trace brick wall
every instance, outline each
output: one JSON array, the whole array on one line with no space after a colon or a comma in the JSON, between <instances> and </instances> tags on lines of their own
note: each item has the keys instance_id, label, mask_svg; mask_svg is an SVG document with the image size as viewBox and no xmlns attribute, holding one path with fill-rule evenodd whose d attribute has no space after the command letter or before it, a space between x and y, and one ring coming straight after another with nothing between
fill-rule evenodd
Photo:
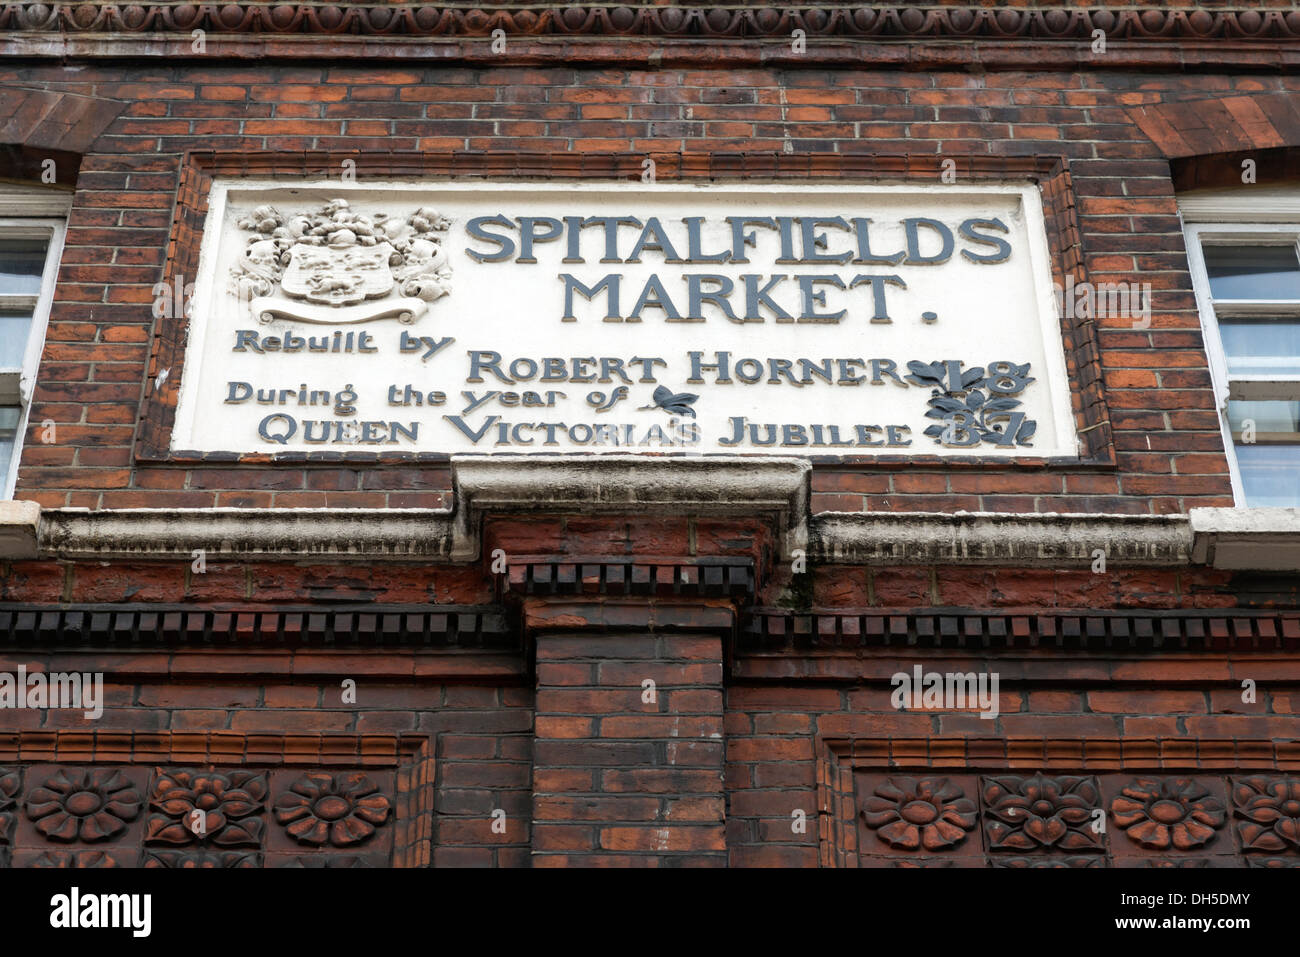
<instances>
[{"instance_id":1,"label":"brick wall","mask_svg":"<svg viewBox=\"0 0 1300 957\"><path fill-rule=\"evenodd\" d=\"M188 562L41 558L0 563L0 602L33 618L74 607L104 618L101 640L123 616L215 613L231 619L214 631L161 624L77 651L84 635L18 624L0 667L106 671L109 708L91 736L79 715L51 710L4 713L0 759L27 787L48 765L121 767L143 794L172 766L375 768L404 830L391 852L400 863L484 866L883 865L943 859L881 843L859 815L893 770L921 782L949 773L979 815L996 807L984 779L1006 774L1099 777L1089 802L1112 801L1129 778L1194 779L1226 807L1239 776L1295 774L1300 675L1292 659L1297 626L1240 610L1300 607L1295 578L1186 568L1087 568L822 565L793 581L771 570L787 561L765 519L577 515L491 518L482 531L482 561L461 564L252 556L212 559L200 573ZM1269 60L1246 70L1064 69L1054 47L1027 45L1018 69L869 69L818 61L772 68L679 53L662 68L563 65L539 52L537 66L355 66L340 57L310 61L0 61L0 90L36 90L45 109L96 96L108 124L78 128L81 168L15 496L49 507L445 508L454 505L447 462L160 461L138 454L164 337L180 320L152 317L153 284L173 274L195 208L183 171L196 153L367 158L361 177L382 175L386 157L523 153L558 167L601 155L658 155L661 179L703 156L884 157L914 181L939 176L941 160L1062 158L1088 280L1151 283L1156 295L1149 329L1115 317L1096 321L1107 457L1086 465L865 464L814 469L811 510L1174 513L1232 501L1176 206L1170 157L1196 156L1196 182L1215 181L1216 152L1300 143L1284 105L1300 88ZM252 617L291 605L320 613L454 614L447 606L505 616L520 647L489 659L449 638L418 651L364 644L322 649L322 639L259 633ZM1000 671L1003 679L995 721L969 711L901 711L890 704L889 675L918 663L937 670ZM603 563L638 560L654 570L641 601L611 597ZM1221 102L1236 117L1232 142L1167 132ZM745 595L705 596L695 561L736 562ZM818 619L869 610L898 628L896 646ZM1239 861L1256 836L1224 817L1206 859ZM750 605L777 619L793 606L777 650L747 641ZM563 569L580 600L538 600L531 566ZM1104 609L1147 612L1136 647L1112 620L1083 617ZM19 852L0 826L0 864L29 861L40 840L25 823ZM7 157L29 179L50 139L47 129ZM982 866L990 854L983 818L952 857ZM1129 859L1137 842L1112 832L1087 860ZM1175 612L1231 608L1240 616L1179 626ZM1000 631L964 633L955 622L1001 616ZM488 570L496 548L511 558L507 575ZM1242 679L1260 682L1255 702L1242 700ZM356 704L338 698L347 679L357 680ZM1060 611L1073 624L1029 624ZM909 618L936 609L938 626ZM61 182L76 168L59 155Z\"/></svg>"},{"instance_id":2,"label":"brick wall","mask_svg":"<svg viewBox=\"0 0 1300 957\"><path fill-rule=\"evenodd\" d=\"M88 722L78 710L6 710L0 733L0 749L15 752L0 759L7 766L37 759L41 746L30 737L93 730L74 745L51 750L48 759L76 767L118 763L240 766L246 762L276 769L286 762L284 746L275 744L278 735L318 735L361 742L351 747L364 753L370 743L397 737L424 743L437 771L428 776L433 798L423 810L433 866L527 866L530 855L533 693L526 682L501 684L499 677L475 680L409 676L435 673L427 657L390 651L382 655L320 651L203 653L184 650L60 652L3 651L0 655L0 671L104 673L103 716ZM148 740L143 750L157 752L132 760L132 746L96 756L85 744L118 735ZM206 735L238 742L225 748L188 745L197 754L167 762L164 742L186 741ZM247 756L246 740L262 738L272 742L260 757ZM318 764L357 767L346 756ZM355 681L355 698L344 699L344 681ZM414 814L398 814L394 823L411 827ZM133 846L126 864L136 865ZM361 849L374 852L373 842Z\"/></svg>"},{"instance_id":3,"label":"brick wall","mask_svg":"<svg viewBox=\"0 0 1300 957\"><path fill-rule=\"evenodd\" d=\"M1156 293L1150 329L1112 318L1096 324L1117 465L1112 468L912 469L902 475L892 468L820 469L814 481L815 509L1178 512L1199 505L1231 504L1227 475L1166 157L1134 120L1133 107L1294 90L1294 81L1269 75L1007 72L981 74L806 69L729 71L542 68L364 69L346 66L133 67L97 64L70 71L42 64L0 68L0 82L122 100L128 104L83 158L19 483L19 495L52 506L116 507L233 505L438 507L448 505L449 477L444 467L421 465L364 468L172 466L132 461L131 443L149 383L153 284L163 278L179 171L185 151L473 151L684 153L754 151L911 156L938 164L943 157L1054 155L1068 160L1088 277L1094 282L1150 281ZM40 442L41 421L56 422L56 442Z\"/></svg>"},{"instance_id":4,"label":"brick wall","mask_svg":"<svg viewBox=\"0 0 1300 957\"><path fill-rule=\"evenodd\" d=\"M538 638L533 810L535 866L718 866L726 863L722 671L722 636L617 633L567 635L559 632Z\"/></svg>"},{"instance_id":5,"label":"brick wall","mask_svg":"<svg viewBox=\"0 0 1300 957\"><path fill-rule=\"evenodd\" d=\"M1073 657L1045 650L978 654L901 646L876 651L866 660L832 662L828 652L806 651L805 670L824 679L814 684L751 678L787 673L778 659L755 664L727 688L728 845L732 866L817 866L835 862L847 866L937 866L985 866L985 854L1001 859L977 831L961 837L951 849L893 847L859 819L876 786L890 777L959 779L966 799L977 801L976 777L1065 773L1067 777L1102 775L1111 792L1091 805L1105 807L1118 789L1136 780L1193 780L1207 783L1224 809L1211 840L1183 848L1142 845L1114 825L1088 849L1093 866L1205 866L1202 855L1221 861L1212 865L1241 867L1253 831L1242 832L1221 780L1228 774L1248 775L1250 768L1294 768L1300 672L1288 655L1194 655L1175 652L1126 656L1100 651ZM895 708L893 674L911 674L918 665L926 672L999 673L996 715L986 718L972 701L969 708ZM838 807L833 778L841 772L852 778ZM1039 853L1061 852L1046 840L1030 845ZM1197 863L1147 863L1194 857Z\"/></svg>"}]
</instances>

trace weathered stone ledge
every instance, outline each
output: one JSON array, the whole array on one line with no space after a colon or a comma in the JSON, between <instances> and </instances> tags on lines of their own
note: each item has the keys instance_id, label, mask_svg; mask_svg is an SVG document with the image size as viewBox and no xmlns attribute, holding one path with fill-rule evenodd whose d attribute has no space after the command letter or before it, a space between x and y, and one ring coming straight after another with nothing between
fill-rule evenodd
<instances>
[{"instance_id":1,"label":"weathered stone ledge","mask_svg":"<svg viewBox=\"0 0 1300 957\"><path fill-rule=\"evenodd\" d=\"M966 564L1089 568L1103 556L1107 566L1172 567L1200 565L1233 570L1300 571L1300 509L1194 509L1187 515L968 513L808 513L810 464L801 459L718 457L660 459L622 455L581 460L565 456L453 457L454 509L136 509L96 511L70 508L41 509L35 502L0 502L0 559L191 559L198 550L208 557L469 562L480 557L483 517L494 514L656 515L761 518L771 522L780 542L780 562L789 563L802 548L811 562L873 566Z\"/></svg>"}]
</instances>

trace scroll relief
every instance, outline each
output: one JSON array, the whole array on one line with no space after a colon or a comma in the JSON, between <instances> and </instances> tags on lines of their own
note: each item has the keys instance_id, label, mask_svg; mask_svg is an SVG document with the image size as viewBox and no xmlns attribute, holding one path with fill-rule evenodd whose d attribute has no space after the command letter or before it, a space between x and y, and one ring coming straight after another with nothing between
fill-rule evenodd
<instances>
[{"instance_id":1,"label":"scroll relief","mask_svg":"<svg viewBox=\"0 0 1300 957\"><path fill-rule=\"evenodd\" d=\"M353 324L392 317L408 325L424 314L429 304L451 294L451 271L443 245L452 220L427 207L419 208L405 218L385 214L363 215L352 210L346 199L332 199L314 211L283 214L270 205L261 205L237 220L237 227L249 234L237 265L232 268L230 289L262 324L281 317L316 324Z\"/></svg>"}]
</instances>

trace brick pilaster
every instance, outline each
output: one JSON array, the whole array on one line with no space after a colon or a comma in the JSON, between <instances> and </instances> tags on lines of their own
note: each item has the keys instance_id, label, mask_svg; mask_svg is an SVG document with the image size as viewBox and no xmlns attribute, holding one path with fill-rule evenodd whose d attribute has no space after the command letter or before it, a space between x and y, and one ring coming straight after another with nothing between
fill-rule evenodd
<instances>
[{"instance_id":1,"label":"brick pilaster","mask_svg":"<svg viewBox=\"0 0 1300 957\"><path fill-rule=\"evenodd\" d=\"M536 640L537 682L532 843L534 866L726 866L723 713L723 647L731 626L731 610L723 607L680 607L667 614L649 603L638 606L642 626L611 624L634 615L609 614L606 605L565 601L532 603L528 617Z\"/></svg>"}]
</instances>

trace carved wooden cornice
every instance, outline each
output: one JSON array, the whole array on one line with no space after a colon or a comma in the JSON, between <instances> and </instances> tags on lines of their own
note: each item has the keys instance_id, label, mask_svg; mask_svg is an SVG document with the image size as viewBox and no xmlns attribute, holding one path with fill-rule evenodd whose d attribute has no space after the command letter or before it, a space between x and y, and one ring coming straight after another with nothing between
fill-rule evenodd
<instances>
[{"instance_id":1,"label":"carved wooden cornice","mask_svg":"<svg viewBox=\"0 0 1300 957\"><path fill-rule=\"evenodd\" d=\"M631 596L685 598L699 597L747 599L756 591L754 562L747 558L700 558L691 560L640 558L633 559L521 557L513 556L504 590L516 596Z\"/></svg>"},{"instance_id":2,"label":"carved wooden cornice","mask_svg":"<svg viewBox=\"0 0 1300 957\"><path fill-rule=\"evenodd\" d=\"M122 647L140 651L158 647L195 646L211 649L259 647L382 648L483 650L512 652L520 649L519 639L502 608L491 606L392 606L368 605L358 608L297 607L216 609L198 609L188 606L121 604L47 607L0 606L0 646L67 650L80 647Z\"/></svg>"},{"instance_id":3,"label":"carved wooden cornice","mask_svg":"<svg viewBox=\"0 0 1300 957\"><path fill-rule=\"evenodd\" d=\"M721 4L693 6L563 6L532 4L500 9L490 4L404 4L400 5L152 2L119 4L118 3L12 3L0 8L0 31L135 34L202 30L222 34L244 33L444 37L489 36L495 29L517 36L624 36L678 38L788 38L797 29L810 37L893 39L1032 39L1054 41L1091 40L1096 29L1115 40L1168 42L1190 39L1271 40L1300 38L1300 10L1210 9L1210 4L1165 3L1163 10L1120 2L1086 10L1044 4L1028 9L992 9L969 3L935 4L923 7L905 3L746 7Z\"/></svg>"},{"instance_id":4,"label":"carved wooden cornice","mask_svg":"<svg viewBox=\"0 0 1300 957\"><path fill-rule=\"evenodd\" d=\"M887 610L790 612L782 609L751 609L742 628L739 645L741 652L755 654L795 650L856 653L867 650L965 649L975 654L991 648L1010 650L1078 650L1147 654L1159 652L1279 652L1300 649L1300 611L1198 610L1180 608L1162 611L1084 611L1074 610L983 612L963 609Z\"/></svg>"}]
</instances>

